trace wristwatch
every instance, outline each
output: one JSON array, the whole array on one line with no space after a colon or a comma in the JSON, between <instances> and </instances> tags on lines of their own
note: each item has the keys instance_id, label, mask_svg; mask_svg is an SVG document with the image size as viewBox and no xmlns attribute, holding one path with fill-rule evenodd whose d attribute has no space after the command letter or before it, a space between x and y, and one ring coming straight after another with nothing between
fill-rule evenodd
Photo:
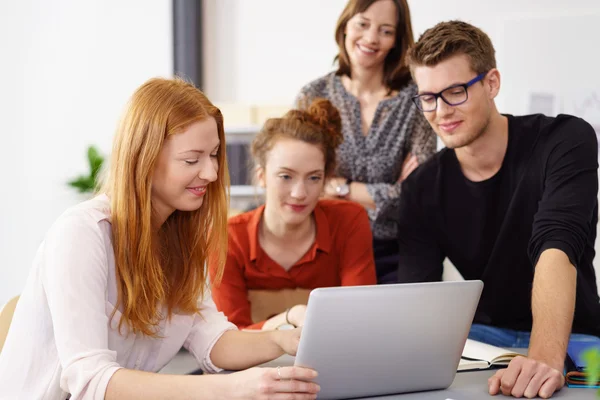
<instances>
[{"instance_id":1,"label":"wristwatch","mask_svg":"<svg viewBox=\"0 0 600 400\"><path fill-rule=\"evenodd\" d=\"M336 187L336 192L337 196L343 198L347 197L350 193L350 185L353 181L349 178L347 178L345 183L340 185Z\"/></svg>"}]
</instances>

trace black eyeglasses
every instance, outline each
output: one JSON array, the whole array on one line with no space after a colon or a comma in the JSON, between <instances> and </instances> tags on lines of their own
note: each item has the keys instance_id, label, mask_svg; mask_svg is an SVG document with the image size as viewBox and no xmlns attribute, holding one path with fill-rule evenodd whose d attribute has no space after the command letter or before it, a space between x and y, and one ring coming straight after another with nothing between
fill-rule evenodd
<instances>
[{"instance_id":1,"label":"black eyeglasses","mask_svg":"<svg viewBox=\"0 0 600 400\"><path fill-rule=\"evenodd\" d=\"M488 72L486 72L477 76L465 84L457 84L449 87L437 93L424 93L412 97L413 101L419 110L426 112L431 112L437 109L438 98L441 98L444 102L450 106L456 106L465 103L468 99L468 88L485 77Z\"/></svg>"}]
</instances>

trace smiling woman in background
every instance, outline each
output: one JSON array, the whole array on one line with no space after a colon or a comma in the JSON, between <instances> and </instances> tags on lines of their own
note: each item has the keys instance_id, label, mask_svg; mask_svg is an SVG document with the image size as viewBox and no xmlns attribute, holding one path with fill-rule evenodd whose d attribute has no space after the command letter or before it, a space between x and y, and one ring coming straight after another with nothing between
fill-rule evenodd
<instances>
[{"instance_id":1,"label":"smiling woman in background","mask_svg":"<svg viewBox=\"0 0 600 400\"><path fill-rule=\"evenodd\" d=\"M265 206L229 219L229 244L226 264L220 284L213 285L212 291L216 305L238 328L263 329L290 328L303 325L307 290L322 287L376 284L369 220L364 208L357 204L345 201L320 199L326 182L336 167L336 149L342 140L339 114L329 101L316 98L305 111L291 110L281 118L269 119L252 143L252 153L257 165L257 179L266 190ZM211 263L211 276L218 276L218 264Z\"/></svg>"},{"instance_id":2,"label":"smiling woman in background","mask_svg":"<svg viewBox=\"0 0 600 400\"><path fill-rule=\"evenodd\" d=\"M65 212L50 229L39 249L26 286L20 298L0 359L0 397L10 399L110 399L133 398L253 399L284 392L301 399L314 399L319 386L309 381L317 375L314 371L297 367L252 369L228 375L198 376L176 376L155 374L171 360L183 346L193 354L204 371L213 372L248 368L278 357L284 353L295 354L300 330L255 334L238 331L215 307L208 290L205 264L210 254L217 280L221 273L225 255L228 177L222 115L198 89L182 80L152 79L135 92L115 137L109 176L102 194Z\"/></svg>"},{"instance_id":3,"label":"smiling woman in background","mask_svg":"<svg viewBox=\"0 0 600 400\"><path fill-rule=\"evenodd\" d=\"M331 198L339 198L359 203L367 209L371 222L378 283L392 283L396 281L398 262L397 225L398 206L401 183L416 167L430 157L436 151L436 135L410 99L416 94L416 87L411 81L410 72L404 61L407 50L414 42L409 9L406 0L350 0L343 11L336 26L335 37L339 50L337 57L338 69L306 85L298 95L297 102L300 108L308 106L313 99L319 97L329 99L341 113L344 141L338 150L338 168L326 188L326 195Z\"/></svg>"}]
</instances>

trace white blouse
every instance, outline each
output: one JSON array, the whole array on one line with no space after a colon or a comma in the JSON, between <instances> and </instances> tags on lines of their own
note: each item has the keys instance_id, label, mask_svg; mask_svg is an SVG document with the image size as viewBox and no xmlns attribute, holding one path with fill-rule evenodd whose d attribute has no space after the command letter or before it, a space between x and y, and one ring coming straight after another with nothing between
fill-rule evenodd
<instances>
[{"instance_id":1,"label":"white blouse","mask_svg":"<svg viewBox=\"0 0 600 400\"><path fill-rule=\"evenodd\" d=\"M0 355L0 399L67 399L104 399L108 382L116 370L124 368L156 372L166 365L183 346L193 354L204 371L218 373L219 369L210 361L210 353L214 345L224 332L236 328L217 310L209 292L200 303L201 315L173 315L170 321L161 320L158 339L138 334L127 333L127 325L123 324L121 335L116 329L122 313L117 311L109 326L109 320L117 300L114 254L111 231L109 203L107 195L101 195L65 211L49 230L36 255L32 269L18 303L5 344Z\"/></svg>"}]
</instances>

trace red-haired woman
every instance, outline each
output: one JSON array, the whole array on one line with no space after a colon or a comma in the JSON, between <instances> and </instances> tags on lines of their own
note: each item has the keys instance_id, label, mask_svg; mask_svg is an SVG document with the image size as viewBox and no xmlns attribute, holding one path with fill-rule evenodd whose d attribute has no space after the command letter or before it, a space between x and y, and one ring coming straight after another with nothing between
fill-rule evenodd
<instances>
[{"instance_id":1,"label":"red-haired woman","mask_svg":"<svg viewBox=\"0 0 600 400\"><path fill-rule=\"evenodd\" d=\"M228 177L222 115L198 89L182 80L154 79L145 83L135 92L115 137L109 176L100 195L65 212L50 229L39 249L29 278L19 301L0 359L0 387L4 398L53 399L116 399L127 398L160 399L175 397L201 399L256 399L279 394L305 399L315 398L319 387L310 381L317 373L305 368L252 369L228 375L178 376L155 374L184 346L195 356L202 369L209 372L245 369L297 350L299 330L256 333L239 332L215 307L207 287L206 261L215 257L216 278L220 277L225 257Z\"/></svg>"},{"instance_id":2,"label":"red-haired woman","mask_svg":"<svg viewBox=\"0 0 600 400\"><path fill-rule=\"evenodd\" d=\"M363 207L355 203L337 200L321 199L324 188L336 165L336 150L342 140L340 114L327 99L315 99L306 110L292 110L282 117L268 120L252 143L252 153L256 163L258 181L265 190L265 205L254 210L231 218L228 223L229 235L228 255L222 281L213 285L213 295L218 308L240 328L271 330L301 326L304 322L306 296L294 295L320 287L376 284L371 233L367 214ZM212 263L211 274L218 277L218 264ZM256 312L257 305L252 303L260 302L269 307Z\"/></svg>"}]
</instances>

